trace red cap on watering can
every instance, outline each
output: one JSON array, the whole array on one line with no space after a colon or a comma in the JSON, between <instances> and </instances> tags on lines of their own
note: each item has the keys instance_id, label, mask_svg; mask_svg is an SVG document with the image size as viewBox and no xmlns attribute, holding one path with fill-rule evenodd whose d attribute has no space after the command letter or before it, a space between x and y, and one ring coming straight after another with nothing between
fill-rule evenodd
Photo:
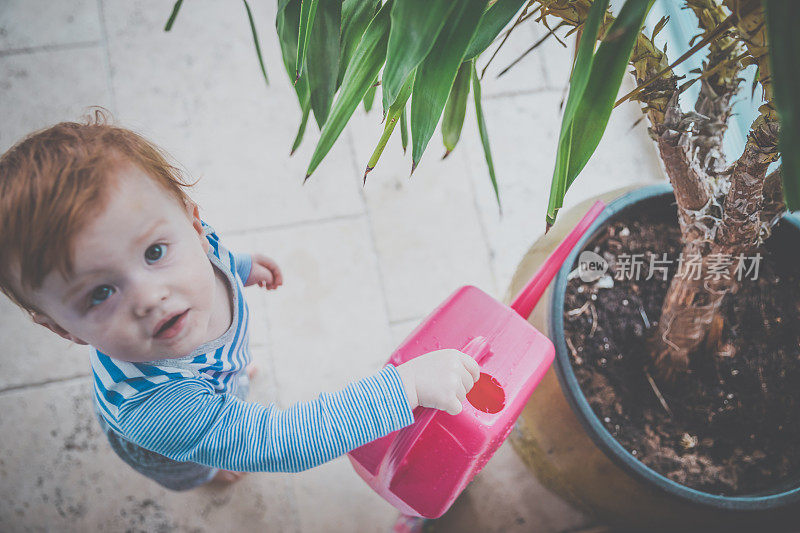
<instances>
[{"instance_id":1,"label":"red cap on watering can","mask_svg":"<svg viewBox=\"0 0 800 533\"><path fill-rule=\"evenodd\" d=\"M436 518L442 515L505 440L526 403L554 359L554 348L551 341L527 322L527 318L544 290L578 240L606 205L598 201L527 284L509 307L474 286L462 286L438 307L413 331L390 357L389 363L397 366L419 355L445 348L455 348L475 358L481 368L481 376L470 391L461 413L455 416L439 410L421 407L414 410L415 423L351 451L348 455L356 472L379 494L406 515Z\"/></svg>"}]
</instances>

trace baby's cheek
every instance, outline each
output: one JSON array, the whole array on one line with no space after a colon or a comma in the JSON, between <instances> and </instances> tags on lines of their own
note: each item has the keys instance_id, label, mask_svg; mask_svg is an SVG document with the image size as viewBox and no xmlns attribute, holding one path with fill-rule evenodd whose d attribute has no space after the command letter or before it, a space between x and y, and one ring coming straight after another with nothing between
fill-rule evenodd
<instances>
[{"instance_id":1,"label":"baby's cheek","mask_svg":"<svg viewBox=\"0 0 800 533\"><path fill-rule=\"evenodd\" d=\"M204 256L205 263L200 267L192 269L187 279L189 289L197 301L202 302L206 306L210 306L213 300L215 284L215 274L214 269L208 258Z\"/></svg>"}]
</instances>

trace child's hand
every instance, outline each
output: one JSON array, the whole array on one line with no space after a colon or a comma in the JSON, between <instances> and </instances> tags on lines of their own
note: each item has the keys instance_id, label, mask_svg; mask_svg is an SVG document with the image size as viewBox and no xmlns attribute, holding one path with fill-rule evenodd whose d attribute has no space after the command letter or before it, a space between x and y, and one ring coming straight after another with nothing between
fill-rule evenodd
<instances>
[{"instance_id":1,"label":"child's hand","mask_svg":"<svg viewBox=\"0 0 800 533\"><path fill-rule=\"evenodd\" d=\"M454 349L443 349L421 355L397 367L398 373L402 379L406 396L412 409L419 405L444 410L453 416L462 411L462 402L466 400L466 395L480 376L480 367L472 357Z\"/></svg>"},{"instance_id":2,"label":"child's hand","mask_svg":"<svg viewBox=\"0 0 800 533\"><path fill-rule=\"evenodd\" d=\"M269 290L275 289L282 284L282 273L276 262L272 259L262 254L252 254L251 259L251 267L246 286L257 284L261 287L265 287Z\"/></svg>"}]
</instances>

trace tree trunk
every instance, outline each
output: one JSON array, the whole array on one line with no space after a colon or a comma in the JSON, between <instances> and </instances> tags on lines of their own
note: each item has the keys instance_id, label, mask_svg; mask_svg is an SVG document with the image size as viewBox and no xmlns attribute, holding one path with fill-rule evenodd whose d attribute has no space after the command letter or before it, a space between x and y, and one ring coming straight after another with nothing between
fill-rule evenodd
<instances>
[{"instance_id":1,"label":"tree trunk","mask_svg":"<svg viewBox=\"0 0 800 533\"><path fill-rule=\"evenodd\" d=\"M643 31L638 35L631 58L638 86L652 82L630 98L640 102L651 124L650 135L656 142L667 174L675 192L685 259L698 257L698 271L684 271L673 277L663 307L658 329L651 343L656 374L664 379L673 379L688 368L690 355L705 338L725 295L736 288L736 271L739 255L752 251L766 238L784 207L781 201L780 176L776 171L765 180L766 167L777 158L777 138L778 120L772 102L771 77L767 59L768 47L760 0L722 0L728 11L720 6L718 0L687 0L687 5L697 16L705 37L724 23L732 24L731 32L723 33L709 43L709 54L703 65L700 94L693 113L683 113L678 105L678 78L669 68L667 57ZM726 170L721 146L730 112L730 102L740 83L739 75L744 55L759 66L759 79L767 103L760 107L761 115L753 124L743 155ZM585 22L591 2L587 0L540 0L543 16L558 16L567 24L579 27ZM603 28L613 21L611 13L604 15Z\"/></svg>"},{"instance_id":2,"label":"tree trunk","mask_svg":"<svg viewBox=\"0 0 800 533\"><path fill-rule=\"evenodd\" d=\"M738 86L737 75L739 50L729 42L713 43L704 71L714 68L719 74L702 80L702 89L695 109L706 116L692 118L700 126L693 132L686 132L687 117L674 108L667 115L663 124L654 128L668 175L675 189L684 246L683 257L698 257L697 270L676 273L667 292L658 329L651 343L656 374L663 380L673 380L688 368L690 355L705 339L726 294L734 291L742 275L736 271L742 257L747 257L761 245L778 219L783 206L780 200L780 176L777 171L765 179L768 165L777 159L778 120L771 101L771 85L769 79L761 80L767 101L760 109L761 114L753 123L743 154L728 170L719 172L722 135L730 110L729 103ZM749 0L733 6L733 13L740 15L736 26L749 52L761 68L768 50L760 5ZM723 15L713 3L700 0L692 0L691 5L706 32L721 22ZM707 186L707 197L700 191L697 181Z\"/></svg>"}]
</instances>

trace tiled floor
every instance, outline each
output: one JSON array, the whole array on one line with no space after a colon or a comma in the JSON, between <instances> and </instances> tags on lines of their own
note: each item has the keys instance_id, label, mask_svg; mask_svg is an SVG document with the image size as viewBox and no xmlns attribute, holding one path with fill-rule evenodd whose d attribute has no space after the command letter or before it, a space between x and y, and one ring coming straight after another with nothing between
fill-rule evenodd
<instances>
[{"instance_id":1,"label":"tiled floor","mask_svg":"<svg viewBox=\"0 0 800 533\"><path fill-rule=\"evenodd\" d=\"M471 105L459 148L443 162L437 133L413 178L409 179L410 158L402 155L399 138L392 139L380 163L362 189L362 172L381 130L379 113L359 113L306 186L301 182L318 134L311 126L301 149L291 159L288 154L300 116L292 89L283 70L274 29L275 1L252 2L271 83L267 88L258 69L242 2L203 0L185 3L171 34L162 31L172 3L153 0L1 0L0 11L0 152L26 133L62 120L77 120L89 104L110 109L119 123L138 130L168 150L193 176L202 178L193 195L203 208L203 215L233 250L265 252L279 261L286 281L276 293L247 289L253 313L252 352L262 371L253 388L253 399L287 406L376 371L392 350L436 304L462 284L473 284L501 298L525 249L541 234L571 53L552 40L499 80L493 77L541 34L541 29L522 25L488 71L484 86L484 105L504 210L500 218L485 165ZM185 494L169 493L125 467L108 448L91 415L89 370L86 350L68 344L32 323L5 299L0 297L0 332L5 347L0 375L0 522L3 530L387 531L397 513L363 484L344 457L302 474L253 474L223 491L204 488ZM501 448L456 507L480 513L483 530L554 532L589 527L589 521L535 482L508 445ZM627 104L614 112L603 142L564 203L569 206L589 196L627 184L661 179L661 173L643 126L630 127L641 116L634 105Z\"/></svg>"}]
</instances>

